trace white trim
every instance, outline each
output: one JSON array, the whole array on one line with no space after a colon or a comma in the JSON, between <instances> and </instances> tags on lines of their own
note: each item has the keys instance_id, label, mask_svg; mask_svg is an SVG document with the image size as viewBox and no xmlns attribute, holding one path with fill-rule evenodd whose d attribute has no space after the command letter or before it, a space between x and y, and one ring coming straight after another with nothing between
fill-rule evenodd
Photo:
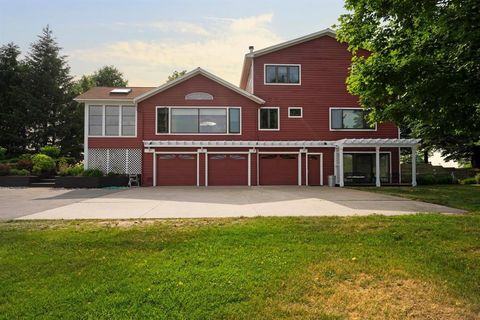
<instances>
[{"instance_id":1,"label":"white trim","mask_svg":"<svg viewBox=\"0 0 480 320\"><path fill-rule=\"evenodd\" d=\"M377 127L377 123L375 123L375 128L373 129L333 129L332 126L332 109L353 110L364 110L363 108L359 107L330 107L329 110L329 131L357 131L361 132L370 131L377 131L378 125Z\"/></svg>"},{"instance_id":2,"label":"white trim","mask_svg":"<svg viewBox=\"0 0 480 320\"><path fill-rule=\"evenodd\" d=\"M288 118L303 118L303 107L288 107ZM292 109L300 109L301 113L301 115L299 116L291 116L290 114L290 110Z\"/></svg>"},{"instance_id":3,"label":"white trim","mask_svg":"<svg viewBox=\"0 0 480 320\"><path fill-rule=\"evenodd\" d=\"M375 148L375 170L376 170L375 174L376 182L375 181L376 187L380 187L381 185L380 170L380 148L381 147L377 146ZM391 163L391 154L390 156L389 163ZM391 176L391 171L390 174ZM390 182L391 184L391 181Z\"/></svg>"},{"instance_id":4,"label":"white trim","mask_svg":"<svg viewBox=\"0 0 480 320\"><path fill-rule=\"evenodd\" d=\"M89 158L88 149L89 127L89 104L85 103L84 106L84 169L87 170L88 168L88 162Z\"/></svg>"},{"instance_id":5,"label":"white trim","mask_svg":"<svg viewBox=\"0 0 480 320\"><path fill-rule=\"evenodd\" d=\"M260 107L258 110L258 130L261 131L280 131L280 107ZM261 123L260 118L260 110L262 110L263 109L277 109L278 111L277 117L278 128L276 129L264 129L260 128Z\"/></svg>"},{"instance_id":6,"label":"white trim","mask_svg":"<svg viewBox=\"0 0 480 320\"><path fill-rule=\"evenodd\" d=\"M411 148L411 152L412 158L411 160L412 164L412 183L411 181L412 187L417 187L416 172L416 146L414 146Z\"/></svg>"},{"instance_id":7,"label":"white trim","mask_svg":"<svg viewBox=\"0 0 480 320\"><path fill-rule=\"evenodd\" d=\"M237 136L242 135L242 124L243 126L242 115L243 117L242 107L238 106L175 106L155 106L155 135L160 136L164 135L173 136L187 136L191 135L214 136L222 136L226 135L231 136ZM171 127L172 123L171 118L172 114L171 109L218 109L226 109L226 133L172 133ZM168 111L168 133L158 133L158 109L167 107ZM240 109L240 133L229 133L230 125L230 109Z\"/></svg>"},{"instance_id":8,"label":"white trim","mask_svg":"<svg viewBox=\"0 0 480 320\"><path fill-rule=\"evenodd\" d=\"M211 80L241 95L259 104L263 104L266 102L264 100L236 86L201 68L197 68L172 81L166 83L143 94L135 98L132 100L136 103L140 102L154 95L166 90L191 78L197 75L202 75Z\"/></svg>"},{"instance_id":9,"label":"white trim","mask_svg":"<svg viewBox=\"0 0 480 320\"><path fill-rule=\"evenodd\" d=\"M94 104L92 103L84 106L88 106L86 110L85 109L86 115L86 120L87 126L85 126L85 132L88 138L138 138L138 106L132 103L126 104L120 104L116 103L110 104ZM97 106L102 107L102 135L90 135L89 132L88 122L89 118L89 107L92 106ZM119 122L118 135L106 135L106 106L116 107L119 108ZM122 120L123 108L124 106L131 107L135 107L135 135L122 135Z\"/></svg>"},{"instance_id":10,"label":"white trim","mask_svg":"<svg viewBox=\"0 0 480 320\"><path fill-rule=\"evenodd\" d=\"M154 187L157 186L157 162L156 160L157 154L154 150L153 156L152 154L153 164L153 182L152 184Z\"/></svg>"},{"instance_id":11,"label":"white trim","mask_svg":"<svg viewBox=\"0 0 480 320\"><path fill-rule=\"evenodd\" d=\"M337 34L331 29L327 28L320 31L313 33L297 38L275 45L246 54L246 57L257 57L263 55L283 49L305 42L321 37L325 36L329 36L335 39Z\"/></svg>"},{"instance_id":12,"label":"white trim","mask_svg":"<svg viewBox=\"0 0 480 320\"><path fill-rule=\"evenodd\" d=\"M205 187L209 186L208 185L208 154L209 153L205 152Z\"/></svg>"},{"instance_id":13,"label":"white trim","mask_svg":"<svg viewBox=\"0 0 480 320\"><path fill-rule=\"evenodd\" d=\"M264 73L264 85L280 85L280 86L284 85L288 85L301 86L301 64L292 64L272 63L264 63L263 71ZM268 66L287 66L298 67L299 69L299 82L297 83L270 83L266 81L266 75L267 77L266 68Z\"/></svg>"},{"instance_id":14,"label":"white trim","mask_svg":"<svg viewBox=\"0 0 480 320\"><path fill-rule=\"evenodd\" d=\"M306 159L305 163L306 169L306 186L309 186L309 167L308 162L310 154L311 155L316 155L320 156L319 163L319 174L320 176L319 185L322 186L324 185L323 180L323 153L321 152L307 152L306 155Z\"/></svg>"},{"instance_id":15,"label":"white trim","mask_svg":"<svg viewBox=\"0 0 480 320\"><path fill-rule=\"evenodd\" d=\"M251 152L248 152L247 161L247 175L248 175L247 179L247 184L250 188L251 184Z\"/></svg>"}]
</instances>

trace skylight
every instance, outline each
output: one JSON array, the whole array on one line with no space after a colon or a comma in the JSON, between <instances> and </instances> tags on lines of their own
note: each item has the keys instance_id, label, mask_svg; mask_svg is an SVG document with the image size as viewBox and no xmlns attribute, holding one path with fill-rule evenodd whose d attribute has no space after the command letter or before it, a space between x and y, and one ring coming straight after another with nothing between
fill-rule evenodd
<instances>
[{"instance_id":1,"label":"skylight","mask_svg":"<svg viewBox=\"0 0 480 320\"><path fill-rule=\"evenodd\" d=\"M112 94L127 94L131 92L133 90L130 88L116 88L112 90L109 92Z\"/></svg>"}]
</instances>

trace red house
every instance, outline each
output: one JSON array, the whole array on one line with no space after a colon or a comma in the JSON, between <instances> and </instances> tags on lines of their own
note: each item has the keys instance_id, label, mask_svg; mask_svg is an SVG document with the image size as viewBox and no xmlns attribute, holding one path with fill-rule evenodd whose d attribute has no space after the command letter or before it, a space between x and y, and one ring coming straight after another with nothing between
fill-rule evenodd
<instances>
[{"instance_id":1,"label":"red house","mask_svg":"<svg viewBox=\"0 0 480 320\"><path fill-rule=\"evenodd\" d=\"M182 185L202 186L223 185L326 185L330 176L336 176L336 185L355 184L397 184L401 182L399 155L400 148L410 148L414 152L418 141L414 139L400 139L398 127L391 123L379 123L372 126L365 121L365 115L356 98L348 93L345 84L351 60L346 44L337 42L334 31L328 29L257 51L252 46L244 58L240 88L202 69L198 68L175 80L158 87L138 87L118 88L96 87L77 97L76 101L85 103L85 166L109 172L141 174L142 186ZM411 184L416 185L414 164Z\"/></svg>"}]
</instances>

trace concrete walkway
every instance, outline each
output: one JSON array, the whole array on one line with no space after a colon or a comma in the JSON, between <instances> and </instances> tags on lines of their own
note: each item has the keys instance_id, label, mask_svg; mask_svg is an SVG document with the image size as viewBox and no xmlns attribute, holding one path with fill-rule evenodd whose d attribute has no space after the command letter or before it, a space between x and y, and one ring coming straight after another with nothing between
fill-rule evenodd
<instances>
[{"instance_id":1,"label":"concrete walkway","mask_svg":"<svg viewBox=\"0 0 480 320\"><path fill-rule=\"evenodd\" d=\"M139 218L184 218L207 217L260 216L345 216L378 214L389 215L410 214L420 212L459 213L464 211L443 206L374 193L340 188L283 186L279 187L171 187L137 188L117 190L102 189L92 190L63 190L45 189L39 197L35 197L35 191L31 189L0 189L0 217L7 218L15 217L21 219L116 219ZM24 198L31 196L30 200L24 199L19 203L15 198L22 193ZM15 212L25 212L20 216Z\"/></svg>"}]
</instances>

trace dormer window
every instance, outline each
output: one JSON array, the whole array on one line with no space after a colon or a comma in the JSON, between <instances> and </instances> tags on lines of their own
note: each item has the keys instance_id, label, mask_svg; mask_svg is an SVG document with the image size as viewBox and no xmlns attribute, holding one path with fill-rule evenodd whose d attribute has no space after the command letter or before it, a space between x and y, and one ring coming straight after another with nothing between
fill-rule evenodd
<instances>
[{"instance_id":1,"label":"dormer window","mask_svg":"<svg viewBox=\"0 0 480 320\"><path fill-rule=\"evenodd\" d=\"M265 64L265 84L282 85L299 85L301 81L300 78L301 71L300 70L300 65L278 64Z\"/></svg>"}]
</instances>

